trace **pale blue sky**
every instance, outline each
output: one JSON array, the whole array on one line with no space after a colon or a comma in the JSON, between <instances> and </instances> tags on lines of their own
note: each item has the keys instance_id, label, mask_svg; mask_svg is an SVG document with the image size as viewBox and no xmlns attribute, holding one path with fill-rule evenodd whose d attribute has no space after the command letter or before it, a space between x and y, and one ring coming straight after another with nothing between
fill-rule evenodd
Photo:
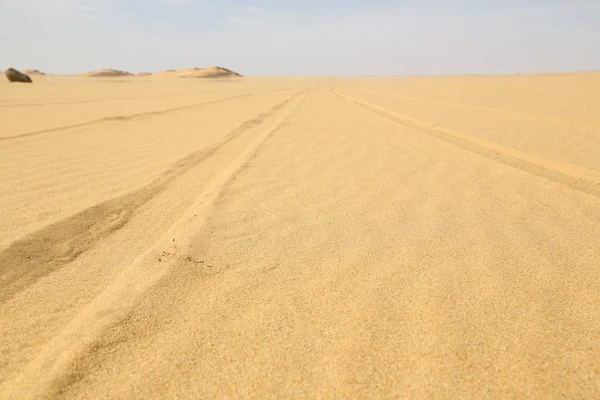
<instances>
[{"instance_id":1,"label":"pale blue sky","mask_svg":"<svg viewBox=\"0 0 600 400\"><path fill-rule=\"evenodd\" d=\"M399 0L395 1L333 0L303 0L299 1L253 0L212 1L206 0L0 0L0 68L36 68L53 73L77 73L103 68L116 68L134 72L220 65L247 75L418 75L444 74L557 72L600 69L600 0Z\"/></svg>"}]
</instances>

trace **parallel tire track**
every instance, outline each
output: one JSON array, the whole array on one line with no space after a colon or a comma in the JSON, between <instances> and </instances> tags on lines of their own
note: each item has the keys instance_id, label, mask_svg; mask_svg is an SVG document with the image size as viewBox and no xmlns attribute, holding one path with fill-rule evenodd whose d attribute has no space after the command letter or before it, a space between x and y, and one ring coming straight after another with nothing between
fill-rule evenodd
<instances>
[{"instance_id":1,"label":"parallel tire track","mask_svg":"<svg viewBox=\"0 0 600 400\"><path fill-rule=\"evenodd\" d=\"M130 310L146 290L157 282L180 261L174 259L170 262L163 262L160 267L147 265L156 263L156 258L152 255L165 240L175 235L172 231L179 231L184 237L202 226L212 206L237 173L253 156L259 147L285 123L305 96L306 91L302 91L252 120L244 124L229 136L228 141L250 127L262 123L266 118L274 116L279 110L288 109L250 143L228 167L214 177L197 198L196 202L162 238L144 254L141 254L133 264L128 266L121 275L78 314L61 332L44 346L35 358L24 367L4 394L11 398L13 393L28 393L28 398L55 397L64 392L65 388L77 381L77 375L70 372L77 361L92 349L99 338L107 328L122 321ZM221 142L213 151L223 146L226 142Z\"/></svg>"},{"instance_id":2,"label":"parallel tire track","mask_svg":"<svg viewBox=\"0 0 600 400\"><path fill-rule=\"evenodd\" d=\"M160 110L145 112L121 116L112 116L100 118L80 123L60 126L55 128L33 131L10 136L6 136L0 137L0 141L34 136L43 134L63 131L71 129L100 124L108 122L123 121L127 121L149 116L155 116L204 106L242 98L254 96L266 93L291 90L293 89L286 88L284 89L279 89L243 94L224 98L205 102L192 104Z\"/></svg>"},{"instance_id":3,"label":"parallel tire track","mask_svg":"<svg viewBox=\"0 0 600 400\"><path fill-rule=\"evenodd\" d=\"M84 100L86 99L78 100L59 101L51 102L29 103L4 104L0 104L0 108L16 108L33 107L62 105L79 104L94 103L111 102L118 101L141 100L149 100L166 98L175 97L183 97L183 94L164 94L166 95L154 96L142 96L120 97L108 98L94 99Z\"/></svg>"},{"instance_id":4,"label":"parallel tire track","mask_svg":"<svg viewBox=\"0 0 600 400\"><path fill-rule=\"evenodd\" d=\"M131 193L96 205L84 210L73 216L45 227L13 243L0 254L0 282L3 288L0 292L0 304L6 301L25 288L44 276L68 263L93 246L95 242L124 226L130 219L135 211L167 187L172 181L212 155L225 145L253 126L261 124L266 119L279 111L299 96L300 92L253 118L244 122L238 127L212 146L192 153L173 164L169 169L147 185Z\"/></svg>"},{"instance_id":5,"label":"parallel tire track","mask_svg":"<svg viewBox=\"0 0 600 400\"><path fill-rule=\"evenodd\" d=\"M538 115L523 113L507 110L481 106L446 101L429 99L411 96L389 95L395 98L407 100L419 101L429 103L439 104L476 110L503 115L504 116L519 119L534 120L559 124L569 125L579 127L585 127L600 128L600 122L590 121L585 121L566 118L556 118Z\"/></svg>"},{"instance_id":6,"label":"parallel tire track","mask_svg":"<svg viewBox=\"0 0 600 400\"><path fill-rule=\"evenodd\" d=\"M218 94L225 93L222 91L209 92L198 90L184 93L165 93L160 95L148 96L132 96L112 97L108 97L96 99L62 100L61 98L47 99L45 100L60 100L58 101L47 101L35 103L26 103L22 102L16 103L11 103L11 100L0 100L0 108L11 108L34 107L43 106L66 105L74 104L95 103L136 100L150 100L177 97L185 97L194 94ZM298 87L289 87L290 90L300 88ZM20 100L24 102L29 100Z\"/></svg>"},{"instance_id":7,"label":"parallel tire track","mask_svg":"<svg viewBox=\"0 0 600 400\"><path fill-rule=\"evenodd\" d=\"M339 93L335 88L331 92L340 97L391 121L423 132L477 154L532 174L552 180L593 196L600 197L600 171L587 168L577 165L561 163L481 139L440 127L435 125L398 114L385 108L366 101Z\"/></svg>"}]
</instances>

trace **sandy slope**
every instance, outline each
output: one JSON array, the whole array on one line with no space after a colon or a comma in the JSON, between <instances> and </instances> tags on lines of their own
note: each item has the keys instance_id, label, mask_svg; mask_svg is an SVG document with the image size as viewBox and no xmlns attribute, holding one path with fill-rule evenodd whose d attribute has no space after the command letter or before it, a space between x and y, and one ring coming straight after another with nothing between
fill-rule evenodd
<instances>
[{"instance_id":1,"label":"sandy slope","mask_svg":"<svg viewBox=\"0 0 600 400\"><path fill-rule=\"evenodd\" d=\"M244 79L236 83L129 78L120 83L52 78L37 86L3 85L0 97L0 137L0 275L0 398L516 398L595 398L600 396L600 164L600 105L593 95L600 83L598 74L553 76L485 77L397 79Z\"/></svg>"},{"instance_id":2,"label":"sandy slope","mask_svg":"<svg viewBox=\"0 0 600 400\"><path fill-rule=\"evenodd\" d=\"M160 72L153 74L154 77L191 78L238 78L242 76L240 74L223 67L214 66L212 67L200 68L196 67L177 70L169 70Z\"/></svg>"}]
</instances>

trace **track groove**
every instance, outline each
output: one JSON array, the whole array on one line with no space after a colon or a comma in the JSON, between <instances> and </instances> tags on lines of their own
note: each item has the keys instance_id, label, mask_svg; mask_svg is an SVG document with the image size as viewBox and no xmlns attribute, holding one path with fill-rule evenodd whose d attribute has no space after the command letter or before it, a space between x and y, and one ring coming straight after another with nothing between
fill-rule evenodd
<instances>
[{"instance_id":1,"label":"track groove","mask_svg":"<svg viewBox=\"0 0 600 400\"><path fill-rule=\"evenodd\" d=\"M600 128L600 122L592 121L585 121L566 118L556 118L518 112L507 110L481 106L439 100L435 100L411 96L393 95L389 95L392 97L407 100L412 100L430 103L445 105L483 111L498 114L517 119L521 119L541 121L567 125L578 127L587 127ZM368 92L372 95L377 93Z\"/></svg>"},{"instance_id":2,"label":"track groove","mask_svg":"<svg viewBox=\"0 0 600 400\"><path fill-rule=\"evenodd\" d=\"M288 88L265 91L248 93L200 103L196 103L188 105L147 112L138 113L122 116L110 116L92 120L81 123L66 125L54 128L28 132L16 135L0 137L0 141L15 139L40 135L43 134L63 131L77 128L90 126L110 122L128 121L144 117L159 115L190 109L223 102L262 94L282 91L293 90L293 89Z\"/></svg>"},{"instance_id":3,"label":"track groove","mask_svg":"<svg viewBox=\"0 0 600 400\"><path fill-rule=\"evenodd\" d=\"M339 93L336 88L332 88L332 92L339 97L355 104L389 120L431 135L469 151L529 173L552 180L593 196L600 197L600 171L594 170L577 165L562 163L526 153L521 151L440 127L429 123L417 120L407 116L400 115L383 107L370 103L366 101Z\"/></svg>"},{"instance_id":4,"label":"track groove","mask_svg":"<svg viewBox=\"0 0 600 400\"><path fill-rule=\"evenodd\" d=\"M136 210L166 188L172 181L215 153L222 147L248 129L263 122L267 118L280 110L301 94L297 92L287 99L252 119L246 121L212 146L189 154L173 164L170 168L147 185L129 194L107 201L84 210L73 216L45 227L15 242L0 253L0 280L4 289L0 292L0 304L4 302L43 276L50 273L76 258L91 247L97 241L124 226Z\"/></svg>"},{"instance_id":5,"label":"track groove","mask_svg":"<svg viewBox=\"0 0 600 400\"><path fill-rule=\"evenodd\" d=\"M26 390L31 398L36 398L46 393L52 393L57 397L69 385L77 381L70 375L65 379L64 374L85 350L93 346L98 337L108 328L127 317L127 311L136 304L138 298L167 272L178 263L179 259L175 257L169 262L162 263L161 268L148 268L148 255L153 263L156 259L152 254L158 251L158 247L164 243L160 238L157 243L140 256L133 265L127 266L122 274L77 315L70 322L61 332L43 347L36 358L27 364L15 380L16 384L3 393L11 397L11 391L21 392ZM295 103L245 148L233 162L210 182L191 209L176 222L174 226L184 225L193 231L203 224L212 204L216 201L237 172L252 158L261 144L280 128L287 120L304 98L307 90L296 94L254 119L243 124L225 140L210 151L214 152L243 131L262 122L290 104ZM163 234L167 239L172 237L172 228ZM174 255L177 251L177 246L173 246Z\"/></svg>"},{"instance_id":6,"label":"track groove","mask_svg":"<svg viewBox=\"0 0 600 400\"><path fill-rule=\"evenodd\" d=\"M150 100L177 97L186 97L196 93L209 94L223 94L228 93L223 91L216 91L212 92L202 91L191 91L184 94L178 93L165 93L161 95L149 96L135 96L113 97L85 100L87 99L72 100L56 101L52 102L44 101L42 100L61 100L61 98L47 99L39 99L43 102L35 103L10 103L10 100L0 100L0 108L13 108L30 107L45 106L64 105L88 103L97 103L118 101L139 100ZM38 100L38 99L24 99L16 101L23 101ZM300 88L298 87L289 87L290 90Z\"/></svg>"},{"instance_id":7,"label":"track groove","mask_svg":"<svg viewBox=\"0 0 600 400\"><path fill-rule=\"evenodd\" d=\"M175 97L183 97L186 95L178 94L171 94L167 95L153 96L143 96L121 97L108 98L87 100L78 100L60 101L52 102L30 103L6 104L0 104L0 108L16 108L31 107L48 106L63 105L78 104L97 103L118 101L141 100L148 100L168 98Z\"/></svg>"}]
</instances>

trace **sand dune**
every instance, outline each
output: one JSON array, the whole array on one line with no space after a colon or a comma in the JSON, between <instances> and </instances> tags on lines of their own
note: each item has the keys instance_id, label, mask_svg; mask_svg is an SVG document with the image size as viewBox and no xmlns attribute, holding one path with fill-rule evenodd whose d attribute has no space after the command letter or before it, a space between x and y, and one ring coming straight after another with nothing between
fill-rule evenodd
<instances>
[{"instance_id":1,"label":"sand dune","mask_svg":"<svg viewBox=\"0 0 600 400\"><path fill-rule=\"evenodd\" d=\"M241 75L237 73L226 68L220 67L216 67L200 68L190 68L178 70L169 70L161 72L154 74L154 76L165 77L192 78L212 78L235 77L240 77Z\"/></svg>"},{"instance_id":2,"label":"sand dune","mask_svg":"<svg viewBox=\"0 0 600 400\"><path fill-rule=\"evenodd\" d=\"M0 275L0 399L65 398L600 398L600 280L600 133L599 74L566 75L389 79L245 79L232 81L124 78L117 86L109 80L49 77L36 86L5 85L0 98Z\"/></svg>"},{"instance_id":3,"label":"sand dune","mask_svg":"<svg viewBox=\"0 0 600 400\"><path fill-rule=\"evenodd\" d=\"M195 68L191 70L185 70L179 71L179 77L200 78L208 78L231 77L240 77L241 75L235 72L225 68L221 67L210 67L206 68Z\"/></svg>"},{"instance_id":4,"label":"sand dune","mask_svg":"<svg viewBox=\"0 0 600 400\"><path fill-rule=\"evenodd\" d=\"M134 75L128 72L112 69L101 69L99 70L90 72L85 74L84 76L93 77L126 77Z\"/></svg>"},{"instance_id":5,"label":"sand dune","mask_svg":"<svg viewBox=\"0 0 600 400\"><path fill-rule=\"evenodd\" d=\"M177 73L177 71L173 69L169 70L167 70L152 74L154 76L160 76L164 77L175 76Z\"/></svg>"},{"instance_id":6,"label":"sand dune","mask_svg":"<svg viewBox=\"0 0 600 400\"><path fill-rule=\"evenodd\" d=\"M46 74L36 69L26 69L22 71L20 71L28 75L32 75L34 76L39 75L37 76L42 76L46 75Z\"/></svg>"}]
</instances>

